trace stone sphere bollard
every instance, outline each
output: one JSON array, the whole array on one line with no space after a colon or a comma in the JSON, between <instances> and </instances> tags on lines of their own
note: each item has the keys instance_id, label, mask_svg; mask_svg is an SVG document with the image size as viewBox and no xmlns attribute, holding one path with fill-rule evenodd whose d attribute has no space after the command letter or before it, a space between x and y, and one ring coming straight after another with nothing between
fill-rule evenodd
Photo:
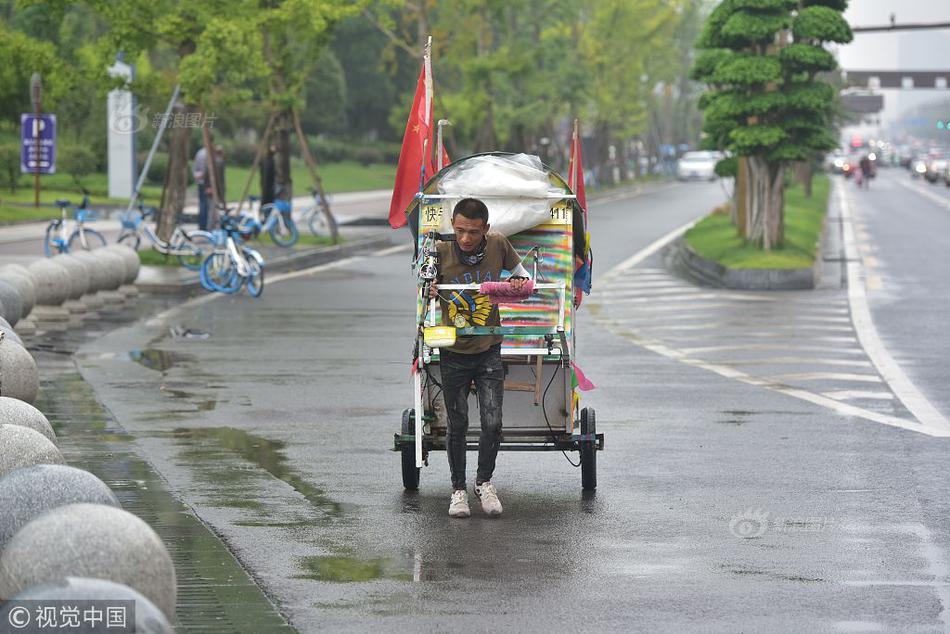
<instances>
[{"instance_id":1,"label":"stone sphere bollard","mask_svg":"<svg viewBox=\"0 0 950 634\"><path fill-rule=\"evenodd\" d=\"M60 254L53 257L51 261L61 265L68 271L69 289L68 300L78 300L89 291L90 282L91 282L89 274L85 266L76 259L75 256L68 254Z\"/></svg>"},{"instance_id":2,"label":"stone sphere bollard","mask_svg":"<svg viewBox=\"0 0 950 634\"><path fill-rule=\"evenodd\" d=\"M35 287L28 271L22 267L4 267L0 272L0 280L9 284L16 289L21 301L21 313L19 318L26 318L32 310L35 303Z\"/></svg>"},{"instance_id":3,"label":"stone sphere bollard","mask_svg":"<svg viewBox=\"0 0 950 634\"><path fill-rule=\"evenodd\" d=\"M44 414L32 405L24 401L8 397L0 396L0 425L15 425L29 428L40 433L56 445L57 440L53 428ZM0 510L4 506L0 504Z\"/></svg>"},{"instance_id":4,"label":"stone sphere bollard","mask_svg":"<svg viewBox=\"0 0 950 634\"><path fill-rule=\"evenodd\" d=\"M125 584L141 593L155 604L170 620L174 620L176 596L176 576L170 556L157 534L141 519L124 510L102 505L79 503L59 507L36 517L17 532L0 555L0 600L11 598L26 588L69 576L99 578Z\"/></svg>"},{"instance_id":5,"label":"stone sphere bollard","mask_svg":"<svg viewBox=\"0 0 950 634\"><path fill-rule=\"evenodd\" d=\"M103 265L109 276L107 285L104 290L111 291L117 290L123 283L125 276L125 264L121 256L108 249L96 249L93 254Z\"/></svg>"},{"instance_id":6,"label":"stone sphere bollard","mask_svg":"<svg viewBox=\"0 0 950 634\"><path fill-rule=\"evenodd\" d=\"M4 280L0 278L0 317L3 317L11 326L16 324L22 315L23 303L16 287Z\"/></svg>"},{"instance_id":7,"label":"stone sphere bollard","mask_svg":"<svg viewBox=\"0 0 950 634\"><path fill-rule=\"evenodd\" d=\"M29 269L36 291L36 304L46 306L59 306L68 298L70 291L68 272L63 266L47 259L37 260L30 264Z\"/></svg>"},{"instance_id":8,"label":"stone sphere bollard","mask_svg":"<svg viewBox=\"0 0 950 634\"><path fill-rule=\"evenodd\" d=\"M119 508L119 503L114 494L104 482L89 472L69 466L56 464L41 464L13 470L0 478L0 506L4 511L0 516L0 554L19 529L40 515L57 507L78 503L98 504Z\"/></svg>"},{"instance_id":9,"label":"stone sphere bollard","mask_svg":"<svg viewBox=\"0 0 950 634\"><path fill-rule=\"evenodd\" d=\"M38 371L35 361L22 345L4 336L0 343L0 396L6 396L18 399L32 404L36 399L39 388L39 378Z\"/></svg>"},{"instance_id":10,"label":"stone sphere bollard","mask_svg":"<svg viewBox=\"0 0 950 634\"><path fill-rule=\"evenodd\" d=\"M14 342L25 348L25 346L19 335L7 321L0 317L0 332L2 332L6 340Z\"/></svg>"},{"instance_id":11,"label":"stone sphere bollard","mask_svg":"<svg viewBox=\"0 0 950 634\"><path fill-rule=\"evenodd\" d=\"M125 276L123 280L123 284L133 284L137 278L141 265L141 261L136 251L127 245L123 244L113 244L107 248L121 257L125 266Z\"/></svg>"},{"instance_id":12,"label":"stone sphere bollard","mask_svg":"<svg viewBox=\"0 0 950 634\"><path fill-rule=\"evenodd\" d=\"M83 264L90 278L90 284L87 293L94 293L104 289L108 282L108 275L103 264L92 252L86 251L79 251L71 255L77 260Z\"/></svg>"},{"instance_id":13,"label":"stone sphere bollard","mask_svg":"<svg viewBox=\"0 0 950 634\"><path fill-rule=\"evenodd\" d=\"M65 460L59 450L53 443L40 433L28 428L15 425L0 425L0 477L16 469L41 464L64 464Z\"/></svg>"},{"instance_id":14,"label":"stone sphere bollard","mask_svg":"<svg viewBox=\"0 0 950 634\"><path fill-rule=\"evenodd\" d=\"M174 630L165 616L153 603L140 593L127 586L102 579L96 579L85 577L67 577L26 589L11 599L0 613L0 622L5 623L9 622L9 612L22 601L33 607L44 602L59 604L70 601L96 601L96 608L103 609L102 605L109 606L109 601L125 601L134 602L134 631L138 634L174 634ZM130 617L125 623L130 626L132 622ZM102 631L109 632L108 627Z\"/></svg>"}]
</instances>

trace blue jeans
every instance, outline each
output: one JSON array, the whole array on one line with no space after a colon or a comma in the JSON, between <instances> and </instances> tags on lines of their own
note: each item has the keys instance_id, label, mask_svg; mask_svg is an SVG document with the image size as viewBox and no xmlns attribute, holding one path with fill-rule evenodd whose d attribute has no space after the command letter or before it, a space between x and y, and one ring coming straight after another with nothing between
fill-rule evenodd
<instances>
[{"instance_id":1,"label":"blue jeans","mask_svg":"<svg viewBox=\"0 0 950 634\"><path fill-rule=\"evenodd\" d=\"M198 182L199 211L198 216L198 227L202 230L208 230L208 222L209 202L208 195L205 189L205 185Z\"/></svg>"},{"instance_id":2,"label":"blue jeans","mask_svg":"<svg viewBox=\"0 0 950 634\"><path fill-rule=\"evenodd\" d=\"M502 432L502 410L505 372L500 350L501 345L497 344L484 352L475 354L459 354L443 349L440 358L440 366L442 377L442 388L447 414L447 452L453 488L457 490L466 488L466 435L469 423L468 414L468 397L471 384L474 380L479 406L481 428L476 479L477 484L491 480L494 470Z\"/></svg>"}]
</instances>

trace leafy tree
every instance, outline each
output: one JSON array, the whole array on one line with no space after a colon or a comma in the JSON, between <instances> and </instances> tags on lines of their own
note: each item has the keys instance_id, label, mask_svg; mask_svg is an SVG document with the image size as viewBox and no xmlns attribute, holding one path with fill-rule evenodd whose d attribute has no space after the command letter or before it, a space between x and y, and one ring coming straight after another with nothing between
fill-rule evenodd
<instances>
[{"instance_id":1,"label":"leafy tree","mask_svg":"<svg viewBox=\"0 0 950 634\"><path fill-rule=\"evenodd\" d=\"M710 14L698 43L704 51L693 66L693 77L709 85L699 104L705 110L704 130L708 135L708 145L746 157L747 200L738 201L740 210L746 210L746 238L767 250L782 245L784 233L783 169L791 162L809 160L815 152L832 149L837 144L831 132L834 114L834 89L817 76L836 67L834 57L822 47L827 42L845 43L851 40L851 30L842 15L848 0L724 0Z\"/></svg>"}]
</instances>

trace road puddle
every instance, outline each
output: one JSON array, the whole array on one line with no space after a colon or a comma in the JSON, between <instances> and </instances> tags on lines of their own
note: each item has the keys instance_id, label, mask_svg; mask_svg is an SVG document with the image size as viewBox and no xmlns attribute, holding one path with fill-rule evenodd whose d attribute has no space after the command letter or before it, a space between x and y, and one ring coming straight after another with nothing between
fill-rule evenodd
<instances>
[{"instance_id":1,"label":"road puddle","mask_svg":"<svg viewBox=\"0 0 950 634\"><path fill-rule=\"evenodd\" d=\"M307 571L301 577L315 580L340 583L355 582L364 582L382 579L392 579L406 581L413 581L413 574L411 570L407 570L404 563L388 558L361 559L352 557L334 555L330 556L309 557L301 560L300 565Z\"/></svg>"},{"instance_id":2,"label":"road puddle","mask_svg":"<svg viewBox=\"0 0 950 634\"><path fill-rule=\"evenodd\" d=\"M228 458L228 454L235 455L257 466L276 478L284 482L306 498L310 504L329 518L339 518L344 514L345 506L331 499L324 490L307 482L291 469L284 453L285 442L267 439L235 428L225 427L209 428L179 428L162 435L168 435L185 448L181 456L201 469L202 473L221 495L233 489L234 485L254 476L253 471L239 468L209 468L214 462ZM227 506L236 506L236 502Z\"/></svg>"},{"instance_id":3,"label":"road puddle","mask_svg":"<svg viewBox=\"0 0 950 634\"><path fill-rule=\"evenodd\" d=\"M170 351L153 349L150 348L141 350L133 350L128 353L131 360L147 368L164 373L177 365L193 361L192 357L181 353Z\"/></svg>"}]
</instances>

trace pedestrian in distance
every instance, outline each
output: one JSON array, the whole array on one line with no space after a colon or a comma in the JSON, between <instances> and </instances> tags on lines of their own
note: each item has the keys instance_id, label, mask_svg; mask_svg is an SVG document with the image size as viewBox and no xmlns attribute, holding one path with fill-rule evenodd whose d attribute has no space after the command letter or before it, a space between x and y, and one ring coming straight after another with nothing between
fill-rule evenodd
<instances>
[{"instance_id":1,"label":"pedestrian in distance","mask_svg":"<svg viewBox=\"0 0 950 634\"><path fill-rule=\"evenodd\" d=\"M208 198L210 185L210 180L208 177L208 164L206 147L202 146L196 153L193 160L192 171L197 190L199 203L198 224L199 229L204 230L208 230L208 218L209 202Z\"/></svg>"},{"instance_id":2,"label":"pedestrian in distance","mask_svg":"<svg viewBox=\"0 0 950 634\"><path fill-rule=\"evenodd\" d=\"M466 480L466 435L469 423L468 398L473 381L478 399L481 428L478 449L478 464L474 492L486 514L492 517L501 515L503 508L492 480L501 438L505 370L501 354L502 336L459 336L454 346L440 349L440 365L442 376L442 389L447 415L447 452L453 489L449 509L450 517L461 518L470 517ZM481 200L468 198L460 201L453 210L452 223L456 240L438 243L440 268L438 281L445 284L467 284L500 281L503 269L510 272L509 282L515 291L521 290L529 276L516 252L504 235L490 232L488 208ZM501 325L498 306L477 291L438 291L438 283L430 286L430 297L440 299L444 324L459 328Z\"/></svg>"},{"instance_id":3,"label":"pedestrian in distance","mask_svg":"<svg viewBox=\"0 0 950 634\"><path fill-rule=\"evenodd\" d=\"M864 187L869 188L870 184L870 180L873 175L873 165L869 155L865 154L861 159L859 163L859 172L860 176L859 185Z\"/></svg>"}]
</instances>

